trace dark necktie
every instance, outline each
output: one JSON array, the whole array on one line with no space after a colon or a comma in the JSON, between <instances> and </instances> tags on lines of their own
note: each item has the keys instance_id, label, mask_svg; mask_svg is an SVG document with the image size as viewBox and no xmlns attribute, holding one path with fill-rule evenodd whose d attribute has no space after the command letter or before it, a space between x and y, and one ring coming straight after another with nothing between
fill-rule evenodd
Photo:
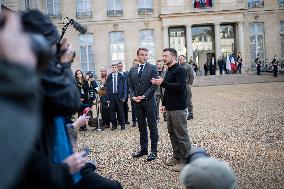
<instances>
[{"instance_id":1,"label":"dark necktie","mask_svg":"<svg viewBox=\"0 0 284 189\"><path fill-rule=\"evenodd\" d=\"M116 94L117 92L117 75L116 74L112 76L114 77L113 80L114 78L113 85L113 93Z\"/></svg>"},{"instance_id":2,"label":"dark necktie","mask_svg":"<svg viewBox=\"0 0 284 189\"><path fill-rule=\"evenodd\" d=\"M144 64L141 64L140 67L140 68L138 75L139 79L140 78L142 74L142 69L143 71Z\"/></svg>"}]
</instances>

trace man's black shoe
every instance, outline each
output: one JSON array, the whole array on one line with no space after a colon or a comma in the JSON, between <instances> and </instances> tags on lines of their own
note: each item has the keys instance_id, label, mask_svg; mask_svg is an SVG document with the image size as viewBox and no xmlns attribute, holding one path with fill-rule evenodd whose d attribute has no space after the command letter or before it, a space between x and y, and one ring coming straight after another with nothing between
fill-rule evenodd
<instances>
[{"instance_id":1,"label":"man's black shoe","mask_svg":"<svg viewBox=\"0 0 284 189\"><path fill-rule=\"evenodd\" d=\"M137 126L136 122L133 122L133 123L132 127L136 127Z\"/></svg>"},{"instance_id":2,"label":"man's black shoe","mask_svg":"<svg viewBox=\"0 0 284 189\"><path fill-rule=\"evenodd\" d=\"M114 126L110 129L113 130L117 129L117 126Z\"/></svg>"},{"instance_id":3,"label":"man's black shoe","mask_svg":"<svg viewBox=\"0 0 284 189\"><path fill-rule=\"evenodd\" d=\"M193 119L193 116L189 116L188 115L187 120L189 120Z\"/></svg>"},{"instance_id":4,"label":"man's black shoe","mask_svg":"<svg viewBox=\"0 0 284 189\"><path fill-rule=\"evenodd\" d=\"M125 125L122 125L121 128L121 130L124 130L125 129Z\"/></svg>"},{"instance_id":5,"label":"man's black shoe","mask_svg":"<svg viewBox=\"0 0 284 189\"><path fill-rule=\"evenodd\" d=\"M148 161L152 161L156 159L157 157L157 153L156 152L152 152L148 155L147 160Z\"/></svg>"},{"instance_id":6,"label":"man's black shoe","mask_svg":"<svg viewBox=\"0 0 284 189\"><path fill-rule=\"evenodd\" d=\"M143 151L141 150L133 154L132 155L133 158L139 158L143 156L144 155L148 155L148 152L147 151Z\"/></svg>"}]
</instances>

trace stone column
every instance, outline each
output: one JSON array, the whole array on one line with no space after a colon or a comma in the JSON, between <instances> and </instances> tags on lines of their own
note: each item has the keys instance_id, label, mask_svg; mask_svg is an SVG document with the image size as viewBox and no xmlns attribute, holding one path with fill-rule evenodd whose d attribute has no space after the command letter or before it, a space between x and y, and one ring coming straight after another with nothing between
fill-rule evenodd
<instances>
[{"instance_id":1,"label":"stone column","mask_svg":"<svg viewBox=\"0 0 284 189\"><path fill-rule=\"evenodd\" d=\"M167 26L163 26L163 48L169 48L169 27Z\"/></svg>"},{"instance_id":2,"label":"stone column","mask_svg":"<svg viewBox=\"0 0 284 189\"><path fill-rule=\"evenodd\" d=\"M187 52L187 59L190 60L190 57L193 56L193 52L192 41L192 33L191 26L193 25L189 24L187 25L186 26L186 36Z\"/></svg>"},{"instance_id":3,"label":"stone column","mask_svg":"<svg viewBox=\"0 0 284 189\"><path fill-rule=\"evenodd\" d=\"M241 53L243 58L243 60L245 55L244 40L244 24L243 22L239 22L238 25L238 37L239 49L238 49Z\"/></svg>"},{"instance_id":4,"label":"stone column","mask_svg":"<svg viewBox=\"0 0 284 189\"><path fill-rule=\"evenodd\" d=\"M215 37L215 61L216 71L216 75L219 75L219 68L217 64L218 60L221 55L221 46L220 31L220 23L214 23Z\"/></svg>"},{"instance_id":5,"label":"stone column","mask_svg":"<svg viewBox=\"0 0 284 189\"><path fill-rule=\"evenodd\" d=\"M220 31L220 23L214 23L215 37L215 55L217 56L214 58L218 60L221 55L221 46Z\"/></svg>"}]
</instances>

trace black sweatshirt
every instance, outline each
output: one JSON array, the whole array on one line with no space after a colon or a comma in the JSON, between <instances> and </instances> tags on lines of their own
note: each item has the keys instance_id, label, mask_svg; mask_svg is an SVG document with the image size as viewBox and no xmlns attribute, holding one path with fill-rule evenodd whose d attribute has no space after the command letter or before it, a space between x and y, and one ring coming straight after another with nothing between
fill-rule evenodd
<instances>
[{"instance_id":1,"label":"black sweatshirt","mask_svg":"<svg viewBox=\"0 0 284 189\"><path fill-rule=\"evenodd\" d=\"M177 63L169 67L167 72L166 73L164 80L161 85L161 86L165 88L164 96L162 104L166 107L167 110L182 110L186 109L186 100L187 96L186 87L186 73L185 69L181 67L180 67Z\"/></svg>"}]
</instances>

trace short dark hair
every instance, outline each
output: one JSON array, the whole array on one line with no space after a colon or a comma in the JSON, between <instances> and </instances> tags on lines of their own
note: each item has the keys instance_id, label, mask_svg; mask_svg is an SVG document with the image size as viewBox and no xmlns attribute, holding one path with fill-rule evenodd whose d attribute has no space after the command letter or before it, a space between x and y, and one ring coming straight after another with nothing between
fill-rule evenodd
<instances>
[{"instance_id":1,"label":"short dark hair","mask_svg":"<svg viewBox=\"0 0 284 189\"><path fill-rule=\"evenodd\" d=\"M142 50L148 52L148 49L146 48L141 47L143 48L138 48L137 53L138 56L140 54L138 53Z\"/></svg>"},{"instance_id":2,"label":"short dark hair","mask_svg":"<svg viewBox=\"0 0 284 189\"><path fill-rule=\"evenodd\" d=\"M184 57L186 60L186 56L184 55L179 55L179 57Z\"/></svg>"},{"instance_id":3,"label":"short dark hair","mask_svg":"<svg viewBox=\"0 0 284 189\"><path fill-rule=\"evenodd\" d=\"M171 55L177 57L177 51L173 48L166 48L162 51L164 52L169 51Z\"/></svg>"}]
</instances>

